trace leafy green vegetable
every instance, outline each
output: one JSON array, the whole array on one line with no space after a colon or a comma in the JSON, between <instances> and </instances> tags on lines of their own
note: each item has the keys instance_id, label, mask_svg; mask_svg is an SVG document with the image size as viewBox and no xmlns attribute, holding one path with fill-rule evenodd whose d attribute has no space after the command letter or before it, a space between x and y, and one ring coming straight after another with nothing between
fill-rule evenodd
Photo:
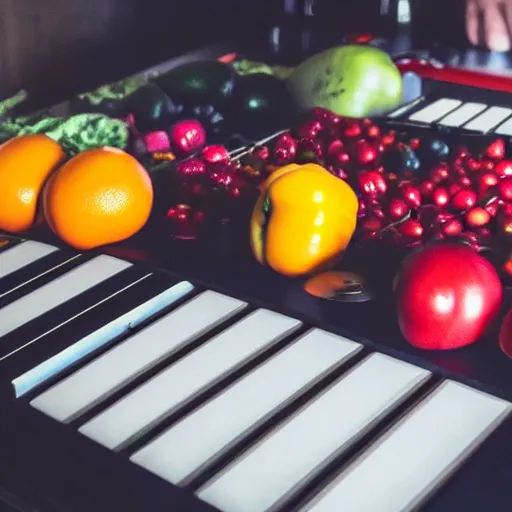
<instances>
[{"instance_id":1,"label":"leafy green vegetable","mask_svg":"<svg viewBox=\"0 0 512 512\"><path fill-rule=\"evenodd\" d=\"M292 72L294 68L292 68L281 66L271 66L265 63L257 62L245 59L241 59L232 63L233 68L237 74L242 75L261 73L268 74L277 78L284 80L288 78Z\"/></svg>"},{"instance_id":2,"label":"leafy green vegetable","mask_svg":"<svg viewBox=\"0 0 512 512\"><path fill-rule=\"evenodd\" d=\"M147 80L143 77L139 76L130 77L120 81L101 86L94 91L83 93L78 95L79 99L88 101L92 105L96 105L105 100L119 100L125 98L146 83Z\"/></svg>"},{"instance_id":3,"label":"leafy green vegetable","mask_svg":"<svg viewBox=\"0 0 512 512\"><path fill-rule=\"evenodd\" d=\"M28 94L25 90L21 90L15 95L11 97L4 100L0 101L0 118L6 114L16 106L26 100Z\"/></svg>"}]
</instances>

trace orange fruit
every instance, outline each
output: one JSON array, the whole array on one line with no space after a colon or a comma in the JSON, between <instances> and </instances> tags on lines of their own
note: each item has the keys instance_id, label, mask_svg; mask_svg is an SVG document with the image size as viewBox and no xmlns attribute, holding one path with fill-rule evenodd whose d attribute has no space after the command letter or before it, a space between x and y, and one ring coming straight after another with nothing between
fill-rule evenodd
<instances>
[{"instance_id":1,"label":"orange fruit","mask_svg":"<svg viewBox=\"0 0 512 512\"><path fill-rule=\"evenodd\" d=\"M106 147L83 152L69 160L52 175L45 185L42 197L43 214L50 228L67 244L79 250L87 250L126 239L138 232L148 220L153 202L153 190L151 180L146 170L135 158L121 150L114 148Z\"/></svg>"},{"instance_id":2,"label":"orange fruit","mask_svg":"<svg viewBox=\"0 0 512 512\"><path fill-rule=\"evenodd\" d=\"M0 229L10 232L21 232L30 228L35 223L39 195L48 176L65 157L64 152L59 144L45 135L28 135L13 138L0 146Z\"/></svg>"}]
</instances>

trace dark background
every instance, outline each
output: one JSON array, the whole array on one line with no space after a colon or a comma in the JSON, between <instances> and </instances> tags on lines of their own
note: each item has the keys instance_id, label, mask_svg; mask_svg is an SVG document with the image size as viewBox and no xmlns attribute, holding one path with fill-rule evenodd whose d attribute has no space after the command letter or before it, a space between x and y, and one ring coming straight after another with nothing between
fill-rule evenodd
<instances>
[{"instance_id":1,"label":"dark background","mask_svg":"<svg viewBox=\"0 0 512 512\"><path fill-rule=\"evenodd\" d=\"M46 102L56 101L67 97L73 92L85 90L104 82L120 78L187 51L215 41L237 39L257 40L272 25L283 22L285 0L18 0L0 0L0 98L12 94L23 87ZM300 17L290 22L295 28L311 25L323 32L351 32L385 27L384 21L379 15L379 0L313 0L314 17ZM463 40L462 0L412 0L414 33L434 41ZM305 0L288 1L287 5L295 4L296 12L303 12Z\"/></svg>"}]
</instances>

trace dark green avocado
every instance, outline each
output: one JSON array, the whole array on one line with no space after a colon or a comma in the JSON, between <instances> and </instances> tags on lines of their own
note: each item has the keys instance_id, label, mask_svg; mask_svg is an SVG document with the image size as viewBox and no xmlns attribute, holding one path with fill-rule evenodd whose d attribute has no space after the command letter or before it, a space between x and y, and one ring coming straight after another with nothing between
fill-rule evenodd
<instances>
[{"instance_id":1,"label":"dark green avocado","mask_svg":"<svg viewBox=\"0 0 512 512\"><path fill-rule=\"evenodd\" d=\"M227 124L234 130L239 132L250 138L266 135L272 130L289 126L294 111L291 97L282 81L275 77L265 73L257 73L237 77L233 94L226 108L222 111Z\"/></svg>"},{"instance_id":2,"label":"dark green avocado","mask_svg":"<svg viewBox=\"0 0 512 512\"><path fill-rule=\"evenodd\" d=\"M227 98L229 98L233 90L235 74L231 67L224 63L213 60L205 60L186 63L167 72L154 79L157 84L172 98L186 106L211 105L218 106L224 104Z\"/></svg>"},{"instance_id":3,"label":"dark green avocado","mask_svg":"<svg viewBox=\"0 0 512 512\"><path fill-rule=\"evenodd\" d=\"M175 104L167 94L159 87L156 84L148 83L137 90L127 97L124 101L125 110L134 115L136 128L143 133L147 133L151 131L168 129L169 127L180 113L183 108L179 105Z\"/></svg>"}]
</instances>

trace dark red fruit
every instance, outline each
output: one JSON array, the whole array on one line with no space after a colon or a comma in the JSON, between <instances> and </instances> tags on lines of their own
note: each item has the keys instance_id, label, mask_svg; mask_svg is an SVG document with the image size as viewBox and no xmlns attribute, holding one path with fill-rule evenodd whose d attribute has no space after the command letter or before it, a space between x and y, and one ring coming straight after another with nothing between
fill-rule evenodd
<instances>
[{"instance_id":1,"label":"dark red fruit","mask_svg":"<svg viewBox=\"0 0 512 512\"><path fill-rule=\"evenodd\" d=\"M210 164L218 164L227 163L230 158L228 150L224 146L220 145L211 145L205 147L202 152L202 156L205 161Z\"/></svg>"},{"instance_id":2,"label":"dark red fruit","mask_svg":"<svg viewBox=\"0 0 512 512\"><path fill-rule=\"evenodd\" d=\"M479 207L474 207L466 212L465 216L465 220L467 225L472 228L482 227L488 224L492 216L483 208Z\"/></svg>"},{"instance_id":3,"label":"dark red fruit","mask_svg":"<svg viewBox=\"0 0 512 512\"><path fill-rule=\"evenodd\" d=\"M183 204L179 204L170 208L167 213L167 217L171 224L171 234L174 238L183 239L193 239L197 237L199 228L204 219L204 213L201 211L194 210L191 206Z\"/></svg>"},{"instance_id":4,"label":"dark red fruit","mask_svg":"<svg viewBox=\"0 0 512 512\"><path fill-rule=\"evenodd\" d=\"M358 179L360 188L363 194L371 198L376 198L381 196L385 194L387 190L387 184L385 179L383 175L376 171L367 171L359 174Z\"/></svg>"},{"instance_id":5,"label":"dark red fruit","mask_svg":"<svg viewBox=\"0 0 512 512\"><path fill-rule=\"evenodd\" d=\"M434 204L440 207L444 207L448 204L450 200L450 196L448 191L445 188L439 187L434 190L434 191L432 195L432 200Z\"/></svg>"},{"instance_id":6,"label":"dark red fruit","mask_svg":"<svg viewBox=\"0 0 512 512\"><path fill-rule=\"evenodd\" d=\"M452 199L452 203L453 207L459 210L465 210L475 205L477 197L477 194L473 190L469 189L462 189L455 194Z\"/></svg>"},{"instance_id":7,"label":"dark red fruit","mask_svg":"<svg viewBox=\"0 0 512 512\"><path fill-rule=\"evenodd\" d=\"M206 141L206 133L204 128L200 122L196 120L184 120L176 123L170 130L170 141L174 150L184 154L190 154L198 150L203 147Z\"/></svg>"},{"instance_id":8,"label":"dark red fruit","mask_svg":"<svg viewBox=\"0 0 512 512\"><path fill-rule=\"evenodd\" d=\"M446 236L457 236L461 234L463 229L462 223L458 219L455 218L448 220L441 225L441 232Z\"/></svg>"},{"instance_id":9,"label":"dark red fruit","mask_svg":"<svg viewBox=\"0 0 512 512\"><path fill-rule=\"evenodd\" d=\"M420 190L416 186L410 185L405 185L401 190L402 195L405 201L410 207L414 208L418 208L422 203Z\"/></svg>"},{"instance_id":10,"label":"dark red fruit","mask_svg":"<svg viewBox=\"0 0 512 512\"><path fill-rule=\"evenodd\" d=\"M178 174L184 177L200 176L206 174L206 165L204 161L200 159L196 158L191 158L178 163L176 166L176 170Z\"/></svg>"},{"instance_id":11,"label":"dark red fruit","mask_svg":"<svg viewBox=\"0 0 512 512\"><path fill-rule=\"evenodd\" d=\"M297 141L288 133L279 135L275 143L274 150L274 156L277 164L282 165L289 163L294 159L297 153L298 145Z\"/></svg>"},{"instance_id":12,"label":"dark red fruit","mask_svg":"<svg viewBox=\"0 0 512 512\"><path fill-rule=\"evenodd\" d=\"M498 193L500 198L507 201L511 201L512 199L512 177L505 177L499 182L498 187Z\"/></svg>"},{"instance_id":13,"label":"dark red fruit","mask_svg":"<svg viewBox=\"0 0 512 512\"><path fill-rule=\"evenodd\" d=\"M488 146L485 151L484 154L488 157L492 159L498 159L498 160L503 158L505 154L505 143L503 139L497 139Z\"/></svg>"},{"instance_id":14,"label":"dark red fruit","mask_svg":"<svg viewBox=\"0 0 512 512\"><path fill-rule=\"evenodd\" d=\"M354 154L355 152L355 159L356 163L362 166L366 166L375 162L378 156L378 152L376 148L364 140L361 140L356 143Z\"/></svg>"},{"instance_id":15,"label":"dark red fruit","mask_svg":"<svg viewBox=\"0 0 512 512\"><path fill-rule=\"evenodd\" d=\"M512 176L512 161L510 160L502 160L495 165L494 170L500 178L501 177Z\"/></svg>"},{"instance_id":16,"label":"dark red fruit","mask_svg":"<svg viewBox=\"0 0 512 512\"><path fill-rule=\"evenodd\" d=\"M403 218L410 212L410 208L407 204L404 199L398 198L392 198L389 204L388 209L389 214L390 218L394 220L398 220Z\"/></svg>"},{"instance_id":17,"label":"dark red fruit","mask_svg":"<svg viewBox=\"0 0 512 512\"><path fill-rule=\"evenodd\" d=\"M424 231L422 224L418 221L414 219L408 219L402 223L397 227L398 231L404 236L412 238L419 238L423 235Z\"/></svg>"}]
</instances>

